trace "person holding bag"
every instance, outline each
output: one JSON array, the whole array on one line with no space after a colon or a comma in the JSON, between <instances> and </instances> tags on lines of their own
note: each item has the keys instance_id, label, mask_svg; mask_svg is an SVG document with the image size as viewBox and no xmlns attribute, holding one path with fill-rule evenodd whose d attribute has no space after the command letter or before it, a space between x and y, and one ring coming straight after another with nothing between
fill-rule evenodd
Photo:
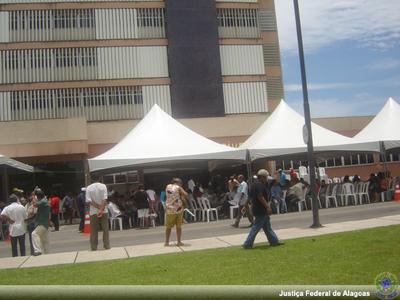
<instances>
[{"instance_id":1,"label":"person holding bag","mask_svg":"<svg viewBox=\"0 0 400 300\"><path fill-rule=\"evenodd\" d=\"M268 197L267 182L269 174L267 170L263 169L260 169L257 174L258 181L251 186L250 195L252 202L252 211L255 219L249 233L247 238L243 245L243 249L250 249L253 247L254 241L260 229L263 229L268 241L271 246L278 246L283 244L278 238L275 233L272 229L269 216L272 214L272 210L268 201Z\"/></svg>"}]
</instances>

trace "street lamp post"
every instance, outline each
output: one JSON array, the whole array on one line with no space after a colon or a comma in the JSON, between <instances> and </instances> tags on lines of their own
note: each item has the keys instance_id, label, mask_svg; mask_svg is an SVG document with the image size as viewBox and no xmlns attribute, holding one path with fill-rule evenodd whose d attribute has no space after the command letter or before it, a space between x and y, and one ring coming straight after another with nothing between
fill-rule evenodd
<instances>
[{"instance_id":1,"label":"street lamp post","mask_svg":"<svg viewBox=\"0 0 400 300\"><path fill-rule=\"evenodd\" d=\"M307 143L307 156L309 168L310 187L312 199L313 221L312 228L317 228L323 226L320 224L319 217L318 204L316 190L315 163L311 124L310 111L308 98L308 94L306 76L305 67L303 46L301 28L298 0L294 0L294 6L296 25L298 42L301 73L304 104L305 126L303 133L304 138Z\"/></svg>"}]
</instances>

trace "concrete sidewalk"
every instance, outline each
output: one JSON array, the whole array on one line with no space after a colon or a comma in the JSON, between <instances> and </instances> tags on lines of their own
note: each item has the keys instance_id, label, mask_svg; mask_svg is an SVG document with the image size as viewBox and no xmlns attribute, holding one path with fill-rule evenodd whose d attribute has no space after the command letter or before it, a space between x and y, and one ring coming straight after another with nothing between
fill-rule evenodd
<instances>
[{"instance_id":1,"label":"concrete sidewalk","mask_svg":"<svg viewBox=\"0 0 400 300\"><path fill-rule=\"evenodd\" d=\"M130 246L113 248L109 250L89 251L78 251L43 255L35 257L33 256L2 258L0 260L0 269L38 267L65 264L111 260L172 253L236 246L241 246L247 236L247 233L240 234L190 240L184 240L185 246L179 247L176 246L164 247L163 243L158 243ZM400 215L397 215L354 221L327 224L323 227L318 229L304 228L295 228L276 230L278 237L282 240L313 236L372 228L400 224ZM257 237L255 243L265 243L266 239L264 233L260 232Z\"/></svg>"}]
</instances>

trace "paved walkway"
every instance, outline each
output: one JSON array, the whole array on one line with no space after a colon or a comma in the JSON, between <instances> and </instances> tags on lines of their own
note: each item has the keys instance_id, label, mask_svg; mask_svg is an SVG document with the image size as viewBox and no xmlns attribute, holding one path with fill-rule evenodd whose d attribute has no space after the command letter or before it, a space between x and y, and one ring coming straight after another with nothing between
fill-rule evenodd
<instances>
[{"instance_id":1,"label":"paved walkway","mask_svg":"<svg viewBox=\"0 0 400 300\"><path fill-rule=\"evenodd\" d=\"M89 251L78 251L43 255L35 257L33 256L20 257L0 258L0 269L15 268L25 268L77 263L129 258L144 256L200 250L236 246L242 245L247 235L247 232L241 234L221 236L217 237L188 240L184 240L185 246L179 247L173 244L169 247L164 247L163 243L158 243L121 247L116 247L109 250ZM282 240L313 236L371 228L385 226L396 225L400 224L400 214L395 215L361 220L327 224L324 227L316 229L306 228L292 228L276 230L278 237ZM260 232L257 237L255 243L265 243L266 239L264 234Z\"/></svg>"}]
</instances>

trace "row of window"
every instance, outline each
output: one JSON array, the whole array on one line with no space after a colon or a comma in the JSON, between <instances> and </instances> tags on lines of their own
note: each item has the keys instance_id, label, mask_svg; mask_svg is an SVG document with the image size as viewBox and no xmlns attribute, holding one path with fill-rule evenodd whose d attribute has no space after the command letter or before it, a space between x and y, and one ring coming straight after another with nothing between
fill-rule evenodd
<instances>
[{"instance_id":1,"label":"row of window","mask_svg":"<svg viewBox=\"0 0 400 300\"><path fill-rule=\"evenodd\" d=\"M345 156L335 157L324 161L318 164L318 167L337 167L353 165L357 165L370 164L374 162L373 154L363 154L354 154ZM276 169L280 168L284 170L287 170L291 168L297 169L301 166L308 166L307 161L302 161L285 160L281 161L276 161Z\"/></svg>"},{"instance_id":2,"label":"row of window","mask_svg":"<svg viewBox=\"0 0 400 300\"><path fill-rule=\"evenodd\" d=\"M133 171L131 172L127 172L112 174L104 175L103 178L102 182L107 185L119 184L134 183L138 183L139 181L138 171Z\"/></svg>"},{"instance_id":3,"label":"row of window","mask_svg":"<svg viewBox=\"0 0 400 300\"><path fill-rule=\"evenodd\" d=\"M217 9L217 14L218 26L223 27L258 27L258 10L254 9Z\"/></svg>"},{"instance_id":4,"label":"row of window","mask_svg":"<svg viewBox=\"0 0 400 300\"><path fill-rule=\"evenodd\" d=\"M1 51L0 56L0 61L5 61L6 69L25 69L29 68L33 69L42 68L48 68L53 66L58 67L68 67L91 66L97 66L97 53L96 48L57 48L55 49L50 49L42 56L42 49L33 49L29 51L21 51L17 50L11 51Z\"/></svg>"},{"instance_id":5,"label":"row of window","mask_svg":"<svg viewBox=\"0 0 400 300\"><path fill-rule=\"evenodd\" d=\"M142 87L138 86L133 87L116 87L94 88L72 89L50 90L37 90L22 92L11 92L11 111L14 112L26 110L48 109L59 108L90 107L101 106L118 105L143 104Z\"/></svg>"},{"instance_id":6,"label":"row of window","mask_svg":"<svg viewBox=\"0 0 400 300\"><path fill-rule=\"evenodd\" d=\"M139 9L138 8L137 13L138 26L143 27L164 27L165 21L165 10L163 9Z\"/></svg>"},{"instance_id":7,"label":"row of window","mask_svg":"<svg viewBox=\"0 0 400 300\"><path fill-rule=\"evenodd\" d=\"M22 29L39 30L49 28L61 29L64 28L95 28L95 18L94 9L81 9L77 10L43 10L21 11L11 11L9 21L11 30L24 30Z\"/></svg>"},{"instance_id":8,"label":"row of window","mask_svg":"<svg viewBox=\"0 0 400 300\"><path fill-rule=\"evenodd\" d=\"M11 11L9 21L11 30L22 30L26 29L35 30L48 29L52 28L57 29L80 28L95 28L95 9L74 9L72 10L43 10L21 11ZM165 13L164 9L149 9L146 8L142 9L136 9L138 26L145 27L164 27Z\"/></svg>"},{"instance_id":9,"label":"row of window","mask_svg":"<svg viewBox=\"0 0 400 300\"><path fill-rule=\"evenodd\" d=\"M9 21L11 30L23 30L25 29L36 30L52 28L58 29L75 28L94 28L96 19L95 16L95 9L72 9L70 10L39 10L11 11ZM217 15L218 25L222 27L258 27L258 9L217 9ZM165 9L160 9L144 8L142 9L136 9L137 15L138 26L145 27L164 27L165 23Z\"/></svg>"}]
</instances>

